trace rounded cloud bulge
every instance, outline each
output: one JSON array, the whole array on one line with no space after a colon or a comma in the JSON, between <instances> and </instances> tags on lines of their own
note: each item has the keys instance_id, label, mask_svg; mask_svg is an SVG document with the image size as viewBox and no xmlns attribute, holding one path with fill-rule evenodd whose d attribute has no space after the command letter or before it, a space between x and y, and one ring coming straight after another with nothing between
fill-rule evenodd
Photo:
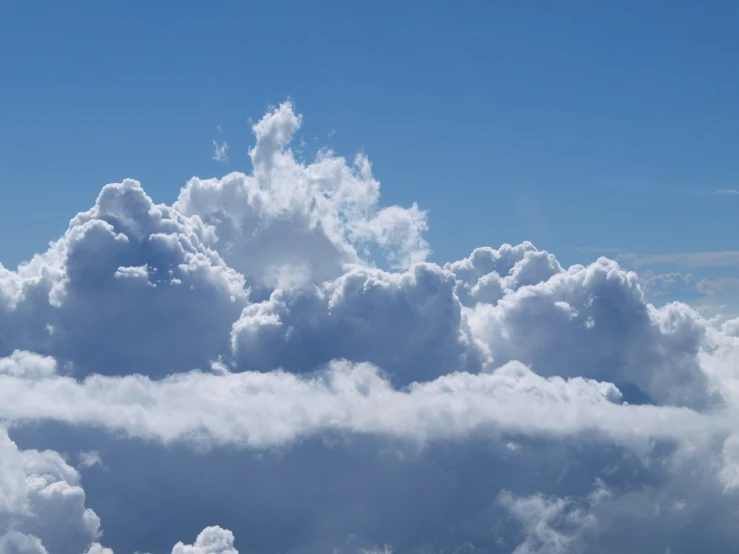
<instances>
[{"instance_id":1,"label":"rounded cloud bulge","mask_svg":"<svg viewBox=\"0 0 739 554\"><path fill-rule=\"evenodd\" d=\"M91 208L73 217L65 233L16 269L0 268L0 553L114 554L141 552L173 554L423 552L541 553L696 552L732 552L739 535L733 518L739 501L738 394L739 340L732 320L719 327L686 304L648 304L636 276L605 257L569 268L531 243L477 248L466 258L441 265L429 262L426 213L417 206L385 206L367 157L348 159L326 150L305 162L290 147L303 121L290 101L268 111L253 127L252 172L186 182L173 205L155 204L137 180L105 185Z\"/></svg>"}]
</instances>

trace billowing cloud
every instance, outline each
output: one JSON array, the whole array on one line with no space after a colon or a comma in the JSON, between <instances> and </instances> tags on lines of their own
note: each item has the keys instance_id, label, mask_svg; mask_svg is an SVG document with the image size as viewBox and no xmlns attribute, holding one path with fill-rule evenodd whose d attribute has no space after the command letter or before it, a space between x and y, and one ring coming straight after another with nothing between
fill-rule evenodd
<instances>
[{"instance_id":1,"label":"billowing cloud","mask_svg":"<svg viewBox=\"0 0 739 554\"><path fill-rule=\"evenodd\" d=\"M232 532L216 526L205 528L198 536L193 545L186 545L179 541L172 550L172 554L238 554L233 545L234 541L234 536Z\"/></svg>"},{"instance_id":2,"label":"billowing cloud","mask_svg":"<svg viewBox=\"0 0 739 554\"><path fill-rule=\"evenodd\" d=\"M506 294L496 303L479 303L467 313L474 337L488 346L495 363L500 364L510 360L519 360L531 365L542 375L578 375L635 387L653 402L702 407L710 406L717 401L706 374L699 366L697 355L704 344L705 324L697 313L680 304L671 304L659 309L646 304L635 274L621 270L615 262L602 258L588 267L573 266L535 284L505 289ZM513 273L527 265L525 257ZM544 271L555 270L550 264Z\"/></svg>"},{"instance_id":3,"label":"billowing cloud","mask_svg":"<svg viewBox=\"0 0 739 554\"><path fill-rule=\"evenodd\" d=\"M100 536L100 519L93 510L85 506L85 493L80 484L80 474L55 451L20 450L8 436L4 428L0 432L0 552L46 553L46 545L53 545L54 552L76 554L82 552Z\"/></svg>"},{"instance_id":4,"label":"billowing cloud","mask_svg":"<svg viewBox=\"0 0 739 554\"><path fill-rule=\"evenodd\" d=\"M253 127L257 142L250 152L254 174L232 173L221 179L202 180L194 177L182 190L174 208L187 216L196 215L214 229L212 244L230 265L255 283L271 287L324 281L341 275L345 264L366 260L371 250L378 250L393 267L404 267L411 263L424 260L429 251L423 233L427 227L425 214L415 204L409 208L378 206L380 183L374 178L369 160L360 154L351 162L324 150L312 164L298 161L289 146L303 119L294 112L293 105L288 102L271 111Z\"/></svg>"},{"instance_id":5,"label":"billowing cloud","mask_svg":"<svg viewBox=\"0 0 739 554\"><path fill-rule=\"evenodd\" d=\"M275 291L268 300L247 306L232 329L232 347L240 367L247 369L267 369L282 367L294 372L310 371L334 359L372 362L391 374L396 382L404 384L431 379L455 371L478 371L486 365L486 356L482 348L476 344L462 315L462 308L455 294L454 275L432 264L417 264L404 273L389 273L363 268L353 268L336 280L306 288Z\"/></svg>"},{"instance_id":6,"label":"billowing cloud","mask_svg":"<svg viewBox=\"0 0 739 554\"><path fill-rule=\"evenodd\" d=\"M227 344L231 323L248 301L243 276L227 266L216 252L205 245L204 240L210 231L196 218L188 218L170 207L154 204L136 181L127 180L103 188L93 208L74 217L65 235L51 245L48 251L21 265L16 273L4 270L0 278L0 351L7 353L19 348L52 355L77 375L90 373L119 374L139 372L155 375L199 367L215 359Z\"/></svg>"},{"instance_id":7,"label":"billowing cloud","mask_svg":"<svg viewBox=\"0 0 739 554\"><path fill-rule=\"evenodd\" d=\"M312 162L299 159L290 146L303 120L287 102L254 124L253 173L188 181L172 206L153 203L137 180L105 185L91 209L74 217L64 235L15 271L0 266L0 422L8 428L0 431L0 553L101 554L144 552L173 554L435 552L530 553L733 552L739 536L734 520L739 498L739 334L736 320L707 320L685 303L649 304L638 277L607 258L568 268L530 243L479 248L464 259L441 265L427 262L426 214L417 207L382 206L379 186L364 155L350 161L324 150Z\"/></svg>"}]
</instances>

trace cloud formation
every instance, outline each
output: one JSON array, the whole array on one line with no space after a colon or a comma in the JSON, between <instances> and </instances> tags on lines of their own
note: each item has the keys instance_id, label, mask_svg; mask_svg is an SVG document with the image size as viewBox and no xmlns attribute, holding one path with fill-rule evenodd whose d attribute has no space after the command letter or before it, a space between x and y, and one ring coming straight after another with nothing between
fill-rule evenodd
<instances>
[{"instance_id":1,"label":"cloud formation","mask_svg":"<svg viewBox=\"0 0 739 554\"><path fill-rule=\"evenodd\" d=\"M4 428L0 432L0 552L46 553L45 545L53 545L55 552L74 554L81 552L100 537L100 519L93 510L85 507L85 492L80 486L80 474L55 451L19 450L16 444L10 440Z\"/></svg>"},{"instance_id":2,"label":"cloud formation","mask_svg":"<svg viewBox=\"0 0 739 554\"><path fill-rule=\"evenodd\" d=\"M190 179L172 206L153 203L139 182L129 179L105 186L90 210L75 215L63 236L14 271L0 266L0 447L0 553L120 554L127 552L170 552L174 554L422 552L544 553L691 552L732 552L739 536L733 519L739 497L739 382L739 327L735 320L709 321L685 303L649 304L637 275L606 258L568 268L530 243L477 248L468 257L441 265L427 262L426 213L418 207L384 206L367 157L348 160L324 150L311 162L300 161L289 147L303 120L290 102L272 109L254 126L253 174L232 173L220 179Z\"/></svg>"},{"instance_id":3,"label":"cloud formation","mask_svg":"<svg viewBox=\"0 0 739 554\"><path fill-rule=\"evenodd\" d=\"M731 267L739 265L739 251L735 250L729 251L689 252L648 254L638 254L632 253L619 255L617 259L623 263L627 263L636 267L657 266L670 265L670 266L691 268L708 267Z\"/></svg>"},{"instance_id":4,"label":"cloud formation","mask_svg":"<svg viewBox=\"0 0 739 554\"><path fill-rule=\"evenodd\" d=\"M229 144L225 141L220 142L213 140L214 153L212 157L215 161L222 162L227 162L228 158Z\"/></svg>"}]
</instances>

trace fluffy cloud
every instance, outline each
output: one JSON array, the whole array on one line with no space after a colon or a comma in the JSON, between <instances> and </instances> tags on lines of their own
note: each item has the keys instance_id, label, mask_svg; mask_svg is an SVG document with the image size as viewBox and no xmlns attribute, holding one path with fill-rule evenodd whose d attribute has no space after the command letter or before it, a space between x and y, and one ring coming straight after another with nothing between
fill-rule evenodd
<instances>
[{"instance_id":1,"label":"fluffy cloud","mask_svg":"<svg viewBox=\"0 0 739 554\"><path fill-rule=\"evenodd\" d=\"M371 165L365 156L357 156L352 163L327 151L322 152L313 163L308 164L298 161L289 146L303 119L294 112L292 104L287 102L270 112L253 127L257 143L250 152L254 174L232 173L221 179L202 180L194 177L182 190L173 208L188 216L195 215L214 229L212 245L230 265L254 282L271 288L299 283L319 282L341 276L345 264L364 260L371 249L379 250L392 267L402 267L425 258L429 251L422 234L427 228L425 213L415 205L407 209L396 206L380 208L378 204L380 183L372 176Z\"/></svg>"},{"instance_id":2,"label":"fluffy cloud","mask_svg":"<svg viewBox=\"0 0 739 554\"><path fill-rule=\"evenodd\" d=\"M232 329L232 345L240 367L248 369L267 369L282 367L294 372L309 371L334 359L372 362L391 374L396 382L404 384L431 379L458 370L480 371L486 364L485 352L473 340L456 296L454 275L432 264L417 264L404 273L389 273L363 268L352 269L336 280L308 288L275 291L268 300L248 306Z\"/></svg>"},{"instance_id":3,"label":"fluffy cloud","mask_svg":"<svg viewBox=\"0 0 739 554\"><path fill-rule=\"evenodd\" d=\"M426 214L417 207L381 206L378 184L365 157L348 160L325 151L309 162L298 159L290 147L302 120L286 102L254 125L253 173L188 181L173 206L155 204L133 179L105 186L91 209L74 217L64 235L15 271L0 266L0 420L9 430L0 432L0 553L95 554L166 551L175 554L421 552L545 553L690 552L732 552L739 536L733 520L739 498L739 380L739 340L736 321L709 322L685 304L650 305L636 275L604 257L586 266L562 267L555 257L529 243L477 249L467 258L441 266L427 262Z\"/></svg>"},{"instance_id":4,"label":"fluffy cloud","mask_svg":"<svg viewBox=\"0 0 739 554\"><path fill-rule=\"evenodd\" d=\"M8 436L4 428L0 432L0 552L45 553L45 545L54 545L54 552L79 554L100 536L100 519L94 511L85 507L85 493L80 484L80 474L55 451L19 450L17 446Z\"/></svg>"},{"instance_id":5,"label":"fluffy cloud","mask_svg":"<svg viewBox=\"0 0 739 554\"><path fill-rule=\"evenodd\" d=\"M620 392L612 384L578 378L542 377L514 361L489 374L453 373L425 383L415 383L405 390L398 390L373 365L334 362L325 370L302 377L285 371L231 373L223 375L195 372L155 380L139 375L120 377L91 376L80 382L65 376L31 379L12 375L0 376L0 417L12 421L54 420L71 424L98 425L129 436L164 441L198 440L201 444L220 445L236 444L258 448L278 446L328 431L386 435L423 443L429 440L459 438L483 431L496 437L506 433L551 436L574 435L592 430L608 436L614 442L628 444L638 449L649 446L649 439L660 438L700 442L706 430L721 431L720 420L686 409L622 405Z\"/></svg>"},{"instance_id":6,"label":"fluffy cloud","mask_svg":"<svg viewBox=\"0 0 739 554\"><path fill-rule=\"evenodd\" d=\"M127 180L103 188L93 208L73 218L66 233L45 252L12 272L3 269L0 276L0 351L6 354L20 348L52 355L77 375L90 373L121 374L136 372L158 375L203 366L215 359L228 343L228 332L232 322L248 300L243 276L227 266L216 252L205 245L204 239L211 232L196 218L188 218L170 207L154 204L136 181Z\"/></svg>"},{"instance_id":7,"label":"fluffy cloud","mask_svg":"<svg viewBox=\"0 0 739 554\"><path fill-rule=\"evenodd\" d=\"M582 376L614 382L619 386L636 387L635 400L707 408L719 401L706 374L699 365L698 354L704 345L706 324L695 311L682 304L673 304L657 309L645 302L635 274L621 270L615 262L602 258L588 267L576 266L563 270L539 252L522 257L502 280L494 273L480 277L472 290L491 275L505 292L497 303L478 303L467 312L473 336L487 346L496 364L518 359L533 366L541 375ZM521 275L528 275L521 286L517 286ZM545 275L544 279L536 283L535 275Z\"/></svg>"},{"instance_id":8,"label":"fluffy cloud","mask_svg":"<svg viewBox=\"0 0 739 554\"><path fill-rule=\"evenodd\" d=\"M232 532L216 526L205 528L198 536L193 545L186 545L179 541L172 550L172 554L239 554L233 545L234 541L234 536Z\"/></svg>"}]
</instances>

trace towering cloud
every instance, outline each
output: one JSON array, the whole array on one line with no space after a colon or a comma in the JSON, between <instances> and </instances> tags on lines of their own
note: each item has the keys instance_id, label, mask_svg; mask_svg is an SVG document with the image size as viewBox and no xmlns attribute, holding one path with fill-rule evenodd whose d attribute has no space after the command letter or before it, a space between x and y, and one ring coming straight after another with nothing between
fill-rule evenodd
<instances>
[{"instance_id":1,"label":"towering cloud","mask_svg":"<svg viewBox=\"0 0 739 554\"><path fill-rule=\"evenodd\" d=\"M0 265L0 449L0 553L101 554L144 552L173 554L421 552L546 553L733 552L739 536L734 520L739 496L739 380L739 339L735 319L718 326L684 304L649 305L635 275L603 257L586 266L562 267L555 257L529 243L475 249L468 258L441 266L427 261L426 216L418 207L384 206L367 158L349 161L324 150L311 162L300 161L289 148L302 119L287 102L254 124L253 173L188 181L173 206L155 204L136 180L105 185L91 209L75 216L63 236L14 271Z\"/></svg>"}]
</instances>

